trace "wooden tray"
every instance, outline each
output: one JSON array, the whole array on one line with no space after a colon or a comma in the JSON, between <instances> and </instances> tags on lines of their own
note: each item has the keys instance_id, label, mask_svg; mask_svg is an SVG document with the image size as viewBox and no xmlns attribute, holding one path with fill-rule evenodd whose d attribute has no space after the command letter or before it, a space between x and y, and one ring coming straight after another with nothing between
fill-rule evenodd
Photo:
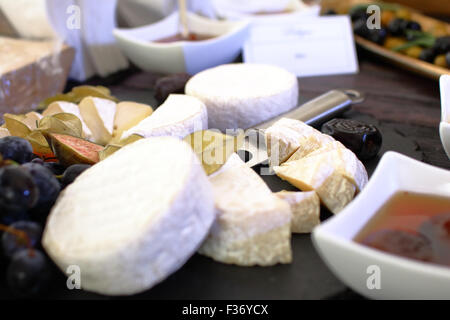
<instances>
[{"instance_id":1,"label":"wooden tray","mask_svg":"<svg viewBox=\"0 0 450 320\"><path fill-rule=\"evenodd\" d=\"M438 80L441 75L450 74L450 69L440 67L393 51L376 44L359 36L355 35L355 40L358 45L367 50L379 56L389 62L402 68L427 77L433 79ZM345 14L353 6L357 4L374 3L374 1L366 0L323 0L322 5L323 11L331 9L335 10L340 14ZM403 6L404 7L411 11L412 19L420 23L424 31L431 31L431 29L434 25L439 24L446 28L449 35L450 35L450 24L426 16L413 9Z\"/></svg>"}]
</instances>

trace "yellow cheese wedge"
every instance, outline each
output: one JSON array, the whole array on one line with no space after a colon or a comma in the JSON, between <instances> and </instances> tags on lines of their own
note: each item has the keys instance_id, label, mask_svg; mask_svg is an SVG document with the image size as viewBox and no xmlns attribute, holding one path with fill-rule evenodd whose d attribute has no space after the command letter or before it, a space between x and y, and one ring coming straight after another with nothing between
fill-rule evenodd
<instances>
[{"instance_id":1,"label":"yellow cheese wedge","mask_svg":"<svg viewBox=\"0 0 450 320\"><path fill-rule=\"evenodd\" d=\"M274 194L286 201L290 204L292 213L291 228L291 233L311 233L315 226L320 225L320 200L315 191L305 192L280 191Z\"/></svg>"},{"instance_id":2,"label":"yellow cheese wedge","mask_svg":"<svg viewBox=\"0 0 450 320\"><path fill-rule=\"evenodd\" d=\"M343 209L353 198L356 192L356 186L346 175L348 168L342 167L342 161L338 154L331 151L303 158L299 160L287 162L280 166L273 167L277 175L303 191L316 191L323 204L333 213L337 213Z\"/></svg>"},{"instance_id":3,"label":"yellow cheese wedge","mask_svg":"<svg viewBox=\"0 0 450 320\"><path fill-rule=\"evenodd\" d=\"M92 140L96 143L106 145L112 138L113 129L116 110L116 103L110 100L92 97L86 97L80 102L79 107L82 118L92 133Z\"/></svg>"},{"instance_id":4,"label":"yellow cheese wedge","mask_svg":"<svg viewBox=\"0 0 450 320\"><path fill-rule=\"evenodd\" d=\"M115 112L113 131L112 135L113 141L119 141L121 137L123 132L137 125L143 120L152 114L153 110L151 106L144 104L133 102L128 101L124 101L117 104L116 113Z\"/></svg>"}]
</instances>

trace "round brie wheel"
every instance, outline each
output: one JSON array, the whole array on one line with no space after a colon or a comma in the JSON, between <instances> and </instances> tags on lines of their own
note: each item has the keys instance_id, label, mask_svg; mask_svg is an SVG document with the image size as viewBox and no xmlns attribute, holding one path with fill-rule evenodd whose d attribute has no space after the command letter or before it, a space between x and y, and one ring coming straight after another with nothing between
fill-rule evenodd
<instances>
[{"instance_id":1,"label":"round brie wheel","mask_svg":"<svg viewBox=\"0 0 450 320\"><path fill-rule=\"evenodd\" d=\"M213 129L218 129L224 132L228 129L247 129L288 111L297 106L299 91L297 79L295 75L281 68L275 66L258 64L228 64L203 71L191 78L186 85L185 90L186 94L196 97L206 104L208 115L208 128Z\"/></svg>"},{"instance_id":2,"label":"round brie wheel","mask_svg":"<svg viewBox=\"0 0 450 320\"><path fill-rule=\"evenodd\" d=\"M126 295L138 293L148 289L160 282L183 265L190 256L194 254L209 231L215 217L215 213L211 186L206 175L197 158L188 144L176 138L168 137L157 137L140 140L127 146L85 171L70 185L63 192L49 215L42 240L43 246L48 254L64 273L71 277L73 270L78 270L82 289L108 295Z\"/></svg>"}]
</instances>

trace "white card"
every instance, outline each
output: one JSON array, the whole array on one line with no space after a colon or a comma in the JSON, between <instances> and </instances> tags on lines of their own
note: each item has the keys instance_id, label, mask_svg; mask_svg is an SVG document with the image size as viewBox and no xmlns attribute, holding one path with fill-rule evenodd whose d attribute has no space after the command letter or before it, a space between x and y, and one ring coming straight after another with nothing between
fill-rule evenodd
<instances>
[{"instance_id":1,"label":"white card","mask_svg":"<svg viewBox=\"0 0 450 320\"><path fill-rule=\"evenodd\" d=\"M245 63L262 63L280 66L294 73L299 77L358 73L358 64L351 23L348 16L330 16L332 17L303 18L299 21L287 18L265 19L261 21L254 20L249 37L244 46L243 58Z\"/></svg>"}]
</instances>

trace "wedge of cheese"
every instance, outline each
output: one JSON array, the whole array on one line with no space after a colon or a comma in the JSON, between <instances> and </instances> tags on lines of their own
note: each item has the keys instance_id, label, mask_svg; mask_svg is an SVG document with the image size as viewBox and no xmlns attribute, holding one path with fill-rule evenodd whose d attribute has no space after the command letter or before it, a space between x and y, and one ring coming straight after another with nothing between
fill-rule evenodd
<instances>
[{"instance_id":1,"label":"wedge of cheese","mask_svg":"<svg viewBox=\"0 0 450 320\"><path fill-rule=\"evenodd\" d=\"M118 103L114 119L114 124L113 137L112 137L114 141L120 141L123 132L135 126L143 120L152 114L153 110L151 106L144 104L128 101L123 101Z\"/></svg>"},{"instance_id":2,"label":"wedge of cheese","mask_svg":"<svg viewBox=\"0 0 450 320\"><path fill-rule=\"evenodd\" d=\"M213 187L215 205L217 212L217 218L212 227L210 233L200 249L200 253L220 262L245 266L251 266L255 265L268 266L280 263L291 263L292 255L290 241L291 230L290 232L291 212L289 204L274 195L261 178L240 159L238 155L233 154L219 171L209 177Z\"/></svg>"},{"instance_id":3,"label":"wedge of cheese","mask_svg":"<svg viewBox=\"0 0 450 320\"><path fill-rule=\"evenodd\" d=\"M351 164L348 168L343 162L343 158L340 156L340 152L347 149L340 149L308 156L299 160L286 162L283 165L274 167L275 173L281 178L303 191L316 191L323 204L332 212L336 214L344 208L354 197L357 190L355 183L349 179L349 175L355 174L350 172L351 168Z\"/></svg>"},{"instance_id":4,"label":"wedge of cheese","mask_svg":"<svg viewBox=\"0 0 450 320\"><path fill-rule=\"evenodd\" d=\"M69 113L74 115L78 117L82 123L83 137L89 140L93 139L91 131L83 119L81 115L79 107L75 104L70 102L62 101L57 101L52 103L43 111L42 116L50 116L59 113Z\"/></svg>"},{"instance_id":5,"label":"wedge of cheese","mask_svg":"<svg viewBox=\"0 0 450 320\"><path fill-rule=\"evenodd\" d=\"M285 70L275 66L256 64L227 64L203 71L192 77L187 83L185 89L186 94L196 97L204 102L208 110L209 128L218 129L225 133L227 129L246 129L270 119L293 108L297 105L299 91L297 79L295 75Z\"/></svg>"},{"instance_id":6,"label":"wedge of cheese","mask_svg":"<svg viewBox=\"0 0 450 320\"><path fill-rule=\"evenodd\" d=\"M320 200L315 191L307 192L280 191L280 192L275 193L278 197L286 201L290 204L292 213L291 230L294 233L311 233L314 228L315 227L320 224Z\"/></svg>"},{"instance_id":7,"label":"wedge of cheese","mask_svg":"<svg viewBox=\"0 0 450 320\"><path fill-rule=\"evenodd\" d=\"M352 151L344 147L341 143L337 142L337 144L330 144L325 146L310 153L307 157L312 156L310 157L318 156L324 158L326 158L328 162L333 163L336 168L348 179L356 186L358 192L364 188L368 181L368 175L366 170L363 164L356 156Z\"/></svg>"},{"instance_id":8,"label":"wedge of cheese","mask_svg":"<svg viewBox=\"0 0 450 320\"><path fill-rule=\"evenodd\" d=\"M326 145L335 141L332 137L324 134L310 126L298 120L282 118L265 130L265 135L267 150L271 165L275 166L281 164L289 159L294 153L299 152L296 157L300 158Z\"/></svg>"},{"instance_id":9,"label":"wedge of cheese","mask_svg":"<svg viewBox=\"0 0 450 320\"><path fill-rule=\"evenodd\" d=\"M122 138L135 134L145 137L160 136L170 136L177 137L181 139L190 134L196 131L205 130L208 128L208 116L206 108L203 102L196 98L180 94L173 94L168 97L166 101L153 112L154 113L140 122L140 123L123 133Z\"/></svg>"},{"instance_id":10,"label":"wedge of cheese","mask_svg":"<svg viewBox=\"0 0 450 320\"><path fill-rule=\"evenodd\" d=\"M300 140L301 145L294 154L291 155L287 160L287 162L299 160L307 156L316 154L337 149L345 149L345 146L341 142L333 140L328 140L323 143L323 140L317 139L317 136L312 136L312 137Z\"/></svg>"},{"instance_id":11,"label":"wedge of cheese","mask_svg":"<svg viewBox=\"0 0 450 320\"><path fill-rule=\"evenodd\" d=\"M211 185L196 156L189 145L181 140L169 137L158 137L147 139L142 139L123 148L84 172L70 185L64 191L51 211L44 231L42 243L46 251L56 264L65 272L70 265L78 266L81 271L81 287L86 290L108 295L126 295L138 293L150 288L164 279L183 265L190 256L194 254L206 236L215 218L214 202Z\"/></svg>"},{"instance_id":12,"label":"wedge of cheese","mask_svg":"<svg viewBox=\"0 0 450 320\"><path fill-rule=\"evenodd\" d=\"M114 119L117 105L113 101L105 99L93 97L85 97L78 106L83 120L91 132L93 142L104 145L106 145L112 138L114 123Z\"/></svg>"}]
</instances>

